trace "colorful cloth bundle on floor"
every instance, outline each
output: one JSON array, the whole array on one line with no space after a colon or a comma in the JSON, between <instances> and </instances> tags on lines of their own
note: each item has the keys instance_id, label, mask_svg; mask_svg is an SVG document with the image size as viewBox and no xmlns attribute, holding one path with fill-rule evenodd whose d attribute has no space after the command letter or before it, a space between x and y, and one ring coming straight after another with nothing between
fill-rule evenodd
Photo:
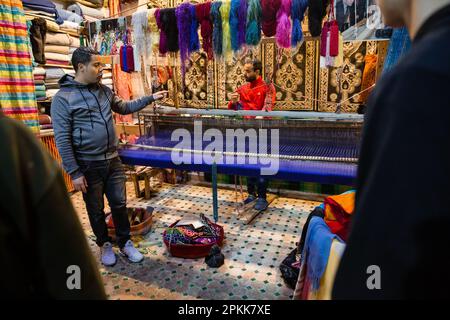
<instances>
[{"instance_id":1,"label":"colorful cloth bundle on floor","mask_svg":"<svg viewBox=\"0 0 450 320\"><path fill-rule=\"evenodd\" d=\"M171 244L210 244L217 243L220 234L220 230L218 226L213 223L207 218L206 218L202 213L199 218L195 219L194 223L199 225L190 224L183 225L185 224L179 222L177 225L171 228L167 228L164 236L164 240Z\"/></svg>"},{"instance_id":2,"label":"colorful cloth bundle on floor","mask_svg":"<svg viewBox=\"0 0 450 320\"><path fill-rule=\"evenodd\" d=\"M38 112L36 107L34 82L32 71L32 63L30 51L31 44L28 36L27 25L22 6L22 2L18 0L2 0L2 8L0 11L0 31L2 35L0 38L0 103L2 111L5 115L16 119L22 121L32 129L35 133L39 132Z\"/></svg>"},{"instance_id":3,"label":"colorful cloth bundle on floor","mask_svg":"<svg viewBox=\"0 0 450 320\"><path fill-rule=\"evenodd\" d=\"M325 206L325 221L330 228L333 233L337 235L345 241L347 240L351 219L354 211L355 203L355 191L350 191L340 195L327 197L324 202Z\"/></svg>"}]
</instances>

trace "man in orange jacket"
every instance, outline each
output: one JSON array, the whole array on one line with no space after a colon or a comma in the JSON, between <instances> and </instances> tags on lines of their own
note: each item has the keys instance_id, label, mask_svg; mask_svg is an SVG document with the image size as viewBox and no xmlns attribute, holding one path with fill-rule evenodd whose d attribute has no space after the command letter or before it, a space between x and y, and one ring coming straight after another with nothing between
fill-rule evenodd
<instances>
[{"instance_id":1,"label":"man in orange jacket","mask_svg":"<svg viewBox=\"0 0 450 320\"><path fill-rule=\"evenodd\" d=\"M270 111L270 106L265 103L268 93L272 95L271 104L273 104L275 97L273 90L261 77L262 71L262 65L261 61L255 60L244 65L244 72L245 78L248 83L238 88L236 92L231 95L231 100L228 105L228 108L234 110L263 110ZM245 205L256 200L255 209L259 211L263 211L268 207L268 203L266 199L267 187L268 181L263 177L249 177L247 180L247 188L249 196L244 202Z\"/></svg>"}]
</instances>

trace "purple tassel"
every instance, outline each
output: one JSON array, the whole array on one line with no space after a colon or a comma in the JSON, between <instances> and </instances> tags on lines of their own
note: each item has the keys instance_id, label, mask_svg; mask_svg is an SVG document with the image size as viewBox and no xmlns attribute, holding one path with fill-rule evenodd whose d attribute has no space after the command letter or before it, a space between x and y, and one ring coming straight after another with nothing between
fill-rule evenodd
<instances>
[{"instance_id":1,"label":"purple tassel","mask_svg":"<svg viewBox=\"0 0 450 320\"><path fill-rule=\"evenodd\" d=\"M247 14L248 7L247 2L247 0L240 0L240 5L238 15L238 22L239 20L238 27L238 34L239 34L238 38L239 46L242 47L246 42L246 34Z\"/></svg>"},{"instance_id":2,"label":"purple tassel","mask_svg":"<svg viewBox=\"0 0 450 320\"><path fill-rule=\"evenodd\" d=\"M289 48L291 45L291 23L289 18L291 10L291 0L283 0L277 16L278 26L277 24L276 40L278 45L283 48Z\"/></svg>"},{"instance_id":3,"label":"purple tassel","mask_svg":"<svg viewBox=\"0 0 450 320\"><path fill-rule=\"evenodd\" d=\"M160 36L159 47L159 51L161 55L165 55L168 51L167 41L167 37L166 33L162 30L162 23L160 13L160 9L157 9L155 12L155 16L158 28L160 29Z\"/></svg>"},{"instance_id":4,"label":"purple tassel","mask_svg":"<svg viewBox=\"0 0 450 320\"><path fill-rule=\"evenodd\" d=\"M185 74L186 68L185 63L189 56L189 51L191 28L191 3L183 3L178 7L176 8L176 12L178 31L178 40L180 52L181 68L182 75L183 79L183 85L184 83Z\"/></svg>"}]
</instances>

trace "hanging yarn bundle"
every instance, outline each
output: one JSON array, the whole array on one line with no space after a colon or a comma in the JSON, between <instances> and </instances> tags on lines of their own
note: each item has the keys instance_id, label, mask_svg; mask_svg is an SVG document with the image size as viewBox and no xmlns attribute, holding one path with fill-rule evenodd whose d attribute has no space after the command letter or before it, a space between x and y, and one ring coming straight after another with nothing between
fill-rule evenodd
<instances>
[{"instance_id":1,"label":"hanging yarn bundle","mask_svg":"<svg viewBox=\"0 0 450 320\"><path fill-rule=\"evenodd\" d=\"M196 9L194 5L191 5L191 25L189 43L189 53L191 53L199 51L200 47L199 38L198 33L199 23L196 16Z\"/></svg>"},{"instance_id":2,"label":"hanging yarn bundle","mask_svg":"<svg viewBox=\"0 0 450 320\"><path fill-rule=\"evenodd\" d=\"M239 25L239 12L240 0L231 0L230 14L229 18L229 22L231 38L231 46L233 51L235 52L239 50L240 49L239 36L239 31L238 33Z\"/></svg>"},{"instance_id":3,"label":"hanging yarn bundle","mask_svg":"<svg viewBox=\"0 0 450 320\"><path fill-rule=\"evenodd\" d=\"M246 35L247 21L247 17L248 5L247 0L240 0L240 4L238 16L239 24L238 24L239 44L240 47L244 46L246 42Z\"/></svg>"},{"instance_id":4,"label":"hanging yarn bundle","mask_svg":"<svg viewBox=\"0 0 450 320\"><path fill-rule=\"evenodd\" d=\"M223 44L222 27L222 23L220 9L222 3L221 1L217 1L212 3L210 13L213 26L213 33L212 37L213 49L214 54L217 58L221 56L222 56L223 50L222 48Z\"/></svg>"},{"instance_id":5,"label":"hanging yarn bundle","mask_svg":"<svg viewBox=\"0 0 450 320\"><path fill-rule=\"evenodd\" d=\"M145 42L148 24L147 10L142 10L144 11L139 11L132 14L131 24L132 26L134 39L135 41L135 46L136 50L135 55L139 56L145 54Z\"/></svg>"},{"instance_id":6,"label":"hanging yarn bundle","mask_svg":"<svg viewBox=\"0 0 450 320\"><path fill-rule=\"evenodd\" d=\"M162 26L161 13L161 9L156 9L155 14L155 18L158 28L160 32L159 43L159 52L161 55L165 55L168 51L167 42L167 35L163 29Z\"/></svg>"},{"instance_id":7,"label":"hanging yarn bundle","mask_svg":"<svg viewBox=\"0 0 450 320\"><path fill-rule=\"evenodd\" d=\"M289 48L291 45L291 22L289 17L291 12L291 0L282 0L280 8L277 15L277 21L278 23L276 33L276 40L278 45L282 48Z\"/></svg>"},{"instance_id":8,"label":"hanging yarn bundle","mask_svg":"<svg viewBox=\"0 0 450 320\"><path fill-rule=\"evenodd\" d=\"M211 2L205 2L207 3L198 4L196 7L196 15L198 22L200 25L202 40L202 46L204 53L205 51L209 59L213 59L212 41L213 27L210 16L211 8Z\"/></svg>"},{"instance_id":9,"label":"hanging yarn bundle","mask_svg":"<svg viewBox=\"0 0 450 320\"><path fill-rule=\"evenodd\" d=\"M302 23L308 4L308 0L292 0L292 8L291 12L292 22L292 26L291 47L295 47L303 41L303 36Z\"/></svg>"},{"instance_id":10,"label":"hanging yarn bundle","mask_svg":"<svg viewBox=\"0 0 450 320\"><path fill-rule=\"evenodd\" d=\"M272 37L276 34L277 24L277 14L280 8L281 4L281 0L261 0L262 14L262 31L266 37Z\"/></svg>"},{"instance_id":11,"label":"hanging yarn bundle","mask_svg":"<svg viewBox=\"0 0 450 320\"><path fill-rule=\"evenodd\" d=\"M231 45L230 26L229 22L230 12L230 5L231 5L229 0L227 0L222 2L222 6L220 7L220 11L222 22L222 37L223 43L222 48L223 54L227 59L231 53Z\"/></svg>"},{"instance_id":12,"label":"hanging yarn bundle","mask_svg":"<svg viewBox=\"0 0 450 320\"><path fill-rule=\"evenodd\" d=\"M121 70L125 72L131 72L135 71L134 60L134 50L132 45L131 47L129 40L130 35L130 31L128 29L125 33L124 38L124 45L122 45L119 52L120 56L120 62Z\"/></svg>"},{"instance_id":13,"label":"hanging yarn bundle","mask_svg":"<svg viewBox=\"0 0 450 320\"><path fill-rule=\"evenodd\" d=\"M308 23L310 32L312 37L318 37L321 33L322 26L322 22L327 12L327 8L331 0L308 0Z\"/></svg>"},{"instance_id":14,"label":"hanging yarn bundle","mask_svg":"<svg viewBox=\"0 0 450 320\"><path fill-rule=\"evenodd\" d=\"M178 40L180 53L181 65L181 71L183 79L182 83L184 84L185 74L186 69L185 65L186 61L189 57L191 45L191 37L193 20L197 20L192 16L192 12L193 5L189 3L183 3L178 7L176 9L176 13L178 32ZM198 43L198 36L197 41Z\"/></svg>"},{"instance_id":15,"label":"hanging yarn bundle","mask_svg":"<svg viewBox=\"0 0 450 320\"><path fill-rule=\"evenodd\" d=\"M261 39L261 21L262 11L261 7L260 0L249 0L248 3L247 21L246 38L246 44L256 46L254 45L258 45Z\"/></svg>"},{"instance_id":16,"label":"hanging yarn bundle","mask_svg":"<svg viewBox=\"0 0 450 320\"><path fill-rule=\"evenodd\" d=\"M247 18L247 0L231 0L230 15L229 22L230 20L231 45L234 52L240 50L245 43L246 22Z\"/></svg>"},{"instance_id":17,"label":"hanging yarn bundle","mask_svg":"<svg viewBox=\"0 0 450 320\"><path fill-rule=\"evenodd\" d=\"M166 34L167 38L167 48L168 52L176 52L179 50L178 35L177 19L175 11L175 8L167 8L165 9L161 9L159 12L160 17L161 29Z\"/></svg>"}]
</instances>

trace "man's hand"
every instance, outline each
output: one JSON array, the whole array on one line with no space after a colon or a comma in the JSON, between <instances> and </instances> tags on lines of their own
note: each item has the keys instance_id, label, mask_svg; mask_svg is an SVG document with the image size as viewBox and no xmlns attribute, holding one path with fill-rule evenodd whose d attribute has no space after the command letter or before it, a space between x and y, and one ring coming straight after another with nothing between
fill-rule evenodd
<instances>
[{"instance_id":1,"label":"man's hand","mask_svg":"<svg viewBox=\"0 0 450 320\"><path fill-rule=\"evenodd\" d=\"M153 97L155 101L160 100L164 98L165 98L168 93L168 91L161 91L159 92L158 92L154 94L153 93Z\"/></svg>"},{"instance_id":2,"label":"man's hand","mask_svg":"<svg viewBox=\"0 0 450 320\"><path fill-rule=\"evenodd\" d=\"M73 180L73 185L76 191L81 191L86 194L88 185L86 180L84 176L82 176L78 178Z\"/></svg>"},{"instance_id":3,"label":"man's hand","mask_svg":"<svg viewBox=\"0 0 450 320\"><path fill-rule=\"evenodd\" d=\"M237 103L239 101L240 95L237 93L234 93L230 94L230 96L232 103Z\"/></svg>"}]
</instances>

